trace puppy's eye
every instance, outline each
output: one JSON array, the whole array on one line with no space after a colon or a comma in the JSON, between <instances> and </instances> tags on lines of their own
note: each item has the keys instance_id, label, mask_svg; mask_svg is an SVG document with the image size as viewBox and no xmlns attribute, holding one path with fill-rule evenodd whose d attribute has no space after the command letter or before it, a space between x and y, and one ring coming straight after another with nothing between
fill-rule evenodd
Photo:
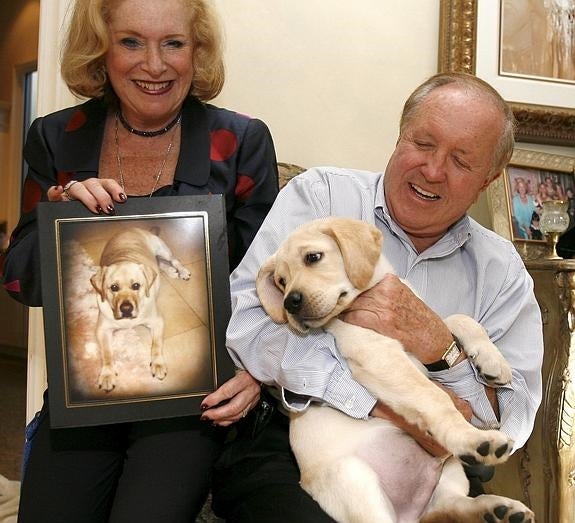
<instances>
[{"instance_id":1,"label":"puppy's eye","mask_svg":"<svg viewBox=\"0 0 575 523\"><path fill-rule=\"evenodd\" d=\"M131 285L131 289L136 291L140 289L140 283L139 283L136 282Z\"/></svg>"},{"instance_id":2,"label":"puppy's eye","mask_svg":"<svg viewBox=\"0 0 575 523\"><path fill-rule=\"evenodd\" d=\"M306 265L309 265L314 264L318 262L322 259L323 255L322 253L309 253L305 255L305 261Z\"/></svg>"},{"instance_id":3,"label":"puppy's eye","mask_svg":"<svg viewBox=\"0 0 575 523\"><path fill-rule=\"evenodd\" d=\"M113 284L112 284L110 288L112 292L118 292L120 289L119 285L115 283Z\"/></svg>"},{"instance_id":4,"label":"puppy's eye","mask_svg":"<svg viewBox=\"0 0 575 523\"><path fill-rule=\"evenodd\" d=\"M277 282L278 286L282 289L284 289L286 284L286 282L285 278L279 278Z\"/></svg>"}]
</instances>

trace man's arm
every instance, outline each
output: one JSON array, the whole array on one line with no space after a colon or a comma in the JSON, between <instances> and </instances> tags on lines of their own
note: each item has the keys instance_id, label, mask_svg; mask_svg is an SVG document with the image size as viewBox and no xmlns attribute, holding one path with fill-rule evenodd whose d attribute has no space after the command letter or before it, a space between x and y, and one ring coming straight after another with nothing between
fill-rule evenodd
<instances>
[{"instance_id":1,"label":"man's arm","mask_svg":"<svg viewBox=\"0 0 575 523\"><path fill-rule=\"evenodd\" d=\"M431 377L445 385L461 398L469 402L474 414L471 421L476 425L488 428L500 428L515 440L515 450L523 445L531 433L536 411L541 399L541 361L543 352L540 313L533 294L532 283L521 262L512 256L510 268L503 288L482 320L482 324L507 360L513 371L512 384L495 389L482 382L471 363L464 360L448 370L429 373ZM392 276L387 278L375 288L361 296L343 319L376 330L401 341L405 348L423 363L437 361L447 346L450 335L443 330L442 321L397 278Z\"/></svg>"},{"instance_id":2,"label":"man's arm","mask_svg":"<svg viewBox=\"0 0 575 523\"><path fill-rule=\"evenodd\" d=\"M279 194L271 210L242 261L231 277L232 315L227 331L227 347L235 363L249 371L256 379L266 384L281 387L285 406L295 410L305 409L313 399L324 401L351 416L366 419L375 404L375 398L362 386L353 379L346 362L337 351L333 336L319 330L304 336L296 334L288 326L275 324L264 311L256 294L255 281L260 267L277 249L282 240L301 223L330 214L329 203L329 187L318 172L300 175L289 183Z\"/></svg>"}]
</instances>

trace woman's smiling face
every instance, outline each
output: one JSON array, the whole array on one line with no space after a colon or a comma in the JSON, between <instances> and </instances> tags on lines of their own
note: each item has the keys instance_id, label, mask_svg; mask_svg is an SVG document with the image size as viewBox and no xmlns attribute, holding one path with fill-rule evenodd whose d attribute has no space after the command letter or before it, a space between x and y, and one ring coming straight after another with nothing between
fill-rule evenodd
<instances>
[{"instance_id":1,"label":"woman's smiling face","mask_svg":"<svg viewBox=\"0 0 575 523\"><path fill-rule=\"evenodd\" d=\"M120 102L123 113L132 126L145 130L160 128L175 117L189 93L193 76L193 44L191 35L190 12L184 0L117 0L112 7L108 24L110 43L105 60L108 77Z\"/></svg>"}]
</instances>

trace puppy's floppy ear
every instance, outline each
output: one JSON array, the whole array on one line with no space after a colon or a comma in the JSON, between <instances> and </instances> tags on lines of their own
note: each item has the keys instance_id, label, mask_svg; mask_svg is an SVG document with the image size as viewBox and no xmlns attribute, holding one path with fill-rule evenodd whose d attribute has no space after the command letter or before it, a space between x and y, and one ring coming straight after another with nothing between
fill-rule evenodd
<instances>
[{"instance_id":1,"label":"puppy's floppy ear","mask_svg":"<svg viewBox=\"0 0 575 523\"><path fill-rule=\"evenodd\" d=\"M146 297L150 297L150 290L158 274L151 266L141 264L140 267L144 276L145 280L145 293Z\"/></svg>"},{"instance_id":2,"label":"puppy's floppy ear","mask_svg":"<svg viewBox=\"0 0 575 523\"><path fill-rule=\"evenodd\" d=\"M341 218L336 218L328 222L328 228L323 231L332 236L337 243L342 254L346 272L352 284L358 289L365 289L372 278L375 268L381 254L381 249L383 240L381 232L374 226L366 222Z\"/></svg>"},{"instance_id":3,"label":"puppy's floppy ear","mask_svg":"<svg viewBox=\"0 0 575 523\"><path fill-rule=\"evenodd\" d=\"M105 271L106 267L99 267L97 271L90 279L91 284L99 295L102 302L105 300L105 291L104 287Z\"/></svg>"},{"instance_id":4,"label":"puppy's floppy ear","mask_svg":"<svg viewBox=\"0 0 575 523\"><path fill-rule=\"evenodd\" d=\"M282 292L275 284L274 279L274 275L276 264L276 255L272 255L261 267L256 278L256 291L264 309L274 322L279 323L286 323L287 319L283 303L284 297Z\"/></svg>"}]
</instances>

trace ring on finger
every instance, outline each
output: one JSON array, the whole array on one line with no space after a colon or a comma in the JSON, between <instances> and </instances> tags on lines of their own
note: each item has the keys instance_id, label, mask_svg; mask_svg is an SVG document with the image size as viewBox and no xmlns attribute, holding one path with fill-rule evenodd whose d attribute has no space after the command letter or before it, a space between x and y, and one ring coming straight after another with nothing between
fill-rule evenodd
<instances>
[{"instance_id":1,"label":"ring on finger","mask_svg":"<svg viewBox=\"0 0 575 523\"><path fill-rule=\"evenodd\" d=\"M79 182L77 181L79 180L71 180L63 187L63 191L66 196L69 200L74 200L73 196L70 194L70 190L73 185Z\"/></svg>"}]
</instances>

